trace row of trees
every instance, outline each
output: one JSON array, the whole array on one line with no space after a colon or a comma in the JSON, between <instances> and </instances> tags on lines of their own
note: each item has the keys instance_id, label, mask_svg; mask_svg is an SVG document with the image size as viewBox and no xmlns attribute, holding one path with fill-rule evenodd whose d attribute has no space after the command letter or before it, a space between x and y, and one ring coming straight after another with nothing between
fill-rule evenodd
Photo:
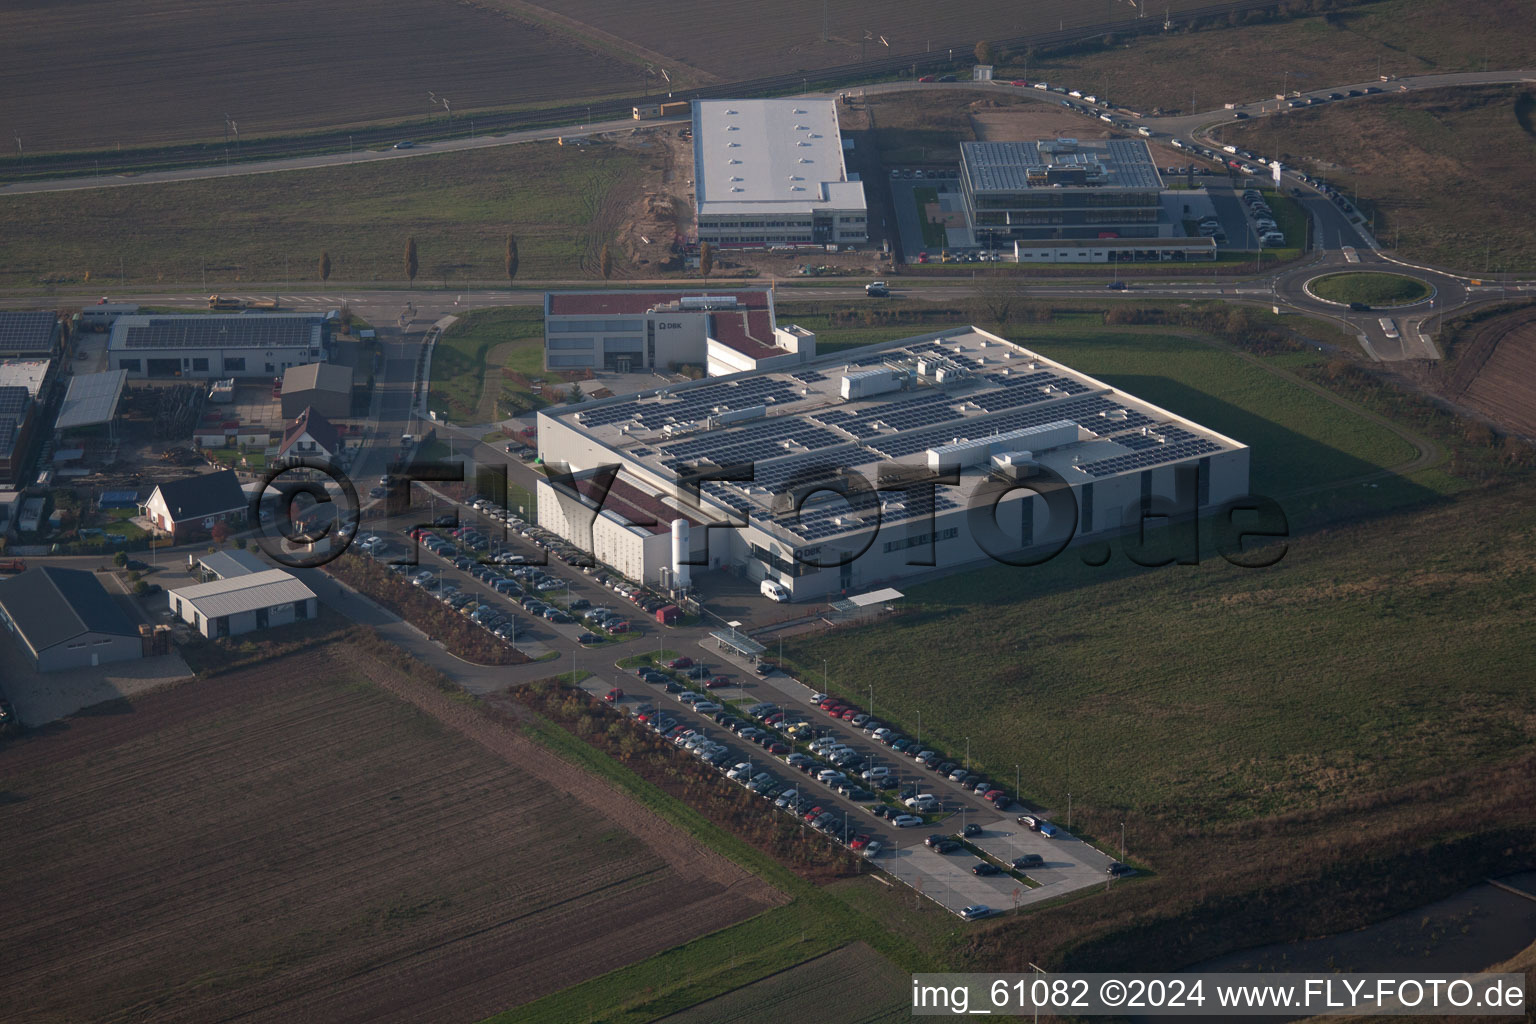
<instances>
[{"instance_id":1,"label":"row of trees","mask_svg":"<svg viewBox=\"0 0 1536 1024\"><path fill-rule=\"evenodd\" d=\"M505 273L509 282L516 278L519 267L519 254L515 236L510 234L506 236L505 249ZM419 273L419 260L417 243L414 237L409 237L404 252L404 272L409 281L413 282ZM328 281L332 271L333 263L328 251L322 251L318 263L318 277L322 283ZM606 244L603 249L604 271L603 276L607 278L611 269Z\"/></svg>"},{"instance_id":2,"label":"row of trees","mask_svg":"<svg viewBox=\"0 0 1536 1024\"><path fill-rule=\"evenodd\" d=\"M408 281L413 283L419 272L419 259L417 243L414 237L409 237L404 252L403 270ZM505 273L509 283L516 278L519 268L519 252L515 236L508 234L505 243ZM599 252L599 270L604 280L610 279L613 271L613 260L609 245L605 243ZM702 276L708 278L713 268L713 249L709 242L704 242L700 250L700 269ZM333 263L328 251L322 251L318 263L318 277L322 283L328 281L332 271Z\"/></svg>"}]
</instances>

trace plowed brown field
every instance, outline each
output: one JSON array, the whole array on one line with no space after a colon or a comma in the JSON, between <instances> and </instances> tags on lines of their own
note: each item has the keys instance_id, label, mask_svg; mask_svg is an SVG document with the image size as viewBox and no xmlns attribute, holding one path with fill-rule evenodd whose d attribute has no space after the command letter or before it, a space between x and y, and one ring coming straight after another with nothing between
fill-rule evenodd
<instances>
[{"instance_id":1,"label":"plowed brown field","mask_svg":"<svg viewBox=\"0 0 1536 1024\"><path fill-rule=\"evenodd\" d=\"M0 907L0 959L6 975L0 1019L35 1022L133 1019L364 1022L478 1019L751 915L782 899L767 886L472 707L384 668L361 650L340 646L137 700L126 714L76 717L66 728L12 743L0 761L0 857L5 879Z\"/></svg>"},{"instance_id":2,"label":"plowed brown field","mask_svg":"<svg viewBox=\"0 0 1536 1024\"><path fill-rule=\"evenodd\" d=\"M1454 368L1445 381L1442 389L1448 397L1471 406L1506 428L1529 437L1536 436L1536 311L1525 309L1478 324L1458 345Z\"/></svg>"},{"instance_id":3,"label":"plowed brown field","mask_svg":"<svg viewBox=\"0 0 1536 1024\"><path fill-rule=\"evenodd\" d=\"M473 4L433 0L380 0L319 3L297 0L238 3L227 0L74 0L70 3L8 3L0 36L0 123L9 153L18 135L24 153L225 139L227 114L243 136L353 125L389 119L563 100L641 89L641 67L581 46L573 39Z\"/></svg>"}]
</instances>

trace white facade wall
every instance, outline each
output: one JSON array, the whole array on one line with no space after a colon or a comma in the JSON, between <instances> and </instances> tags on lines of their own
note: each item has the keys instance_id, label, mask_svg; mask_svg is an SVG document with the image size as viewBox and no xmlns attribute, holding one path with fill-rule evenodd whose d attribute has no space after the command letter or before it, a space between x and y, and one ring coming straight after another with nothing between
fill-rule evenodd
<instances>
[{"instance_id":1,"label":"white facade wall","mask_svg":"<svg viewBox=\"0 0 1536 1024\"><path fill-rule=\"evenodd\" d=\"M228 627L227 636L238 636L264 628L272 628L314 618L317 614L316 599L310 598L300 602L282 603L265 608L265 626L259 624L257 610L244 611L225 616ZM202 635L211 639L219 637L217 619L210 619L190 600L179 598L173 591L170 597L172 611L178 618L192 626ZM305 614L299 615L296 606L301 604Z\"/></svg>"},{"instance_id":2,"label":"white facade wall","mask_svg":"<svg viewBox=\"0 0 1536 1024\"><path fill-rule=\"evenodd\" d=\"M149 360L173 360L179 365L179 375L184 379L271 378L294 366L308 364L326 358L323 347L280 347L269 350L241 347L225 349L219 348L156 348L109 349L109 370L126 369L131 379L174 377L169 373L149 373Z\"/></svg>"}]
</instances>

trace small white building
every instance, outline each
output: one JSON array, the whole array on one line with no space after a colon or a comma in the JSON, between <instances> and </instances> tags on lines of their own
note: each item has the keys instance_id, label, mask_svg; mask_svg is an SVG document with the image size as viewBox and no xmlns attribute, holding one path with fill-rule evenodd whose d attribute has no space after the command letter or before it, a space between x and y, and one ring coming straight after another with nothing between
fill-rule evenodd
<instances>
[{"instance_id":1,"label":"small white building","mask_svg":"<svg viewBox=\"0 0 1536 1024\"><path fill-rule=\"evenodd\" d=\"M317 601L313 591L291 574L281 569L269 569L263 571L234 576L171 591L169 596L172 612L207 638L214 639L227 637L315 618L317 614Z\"/></svg>"}]
</instances>

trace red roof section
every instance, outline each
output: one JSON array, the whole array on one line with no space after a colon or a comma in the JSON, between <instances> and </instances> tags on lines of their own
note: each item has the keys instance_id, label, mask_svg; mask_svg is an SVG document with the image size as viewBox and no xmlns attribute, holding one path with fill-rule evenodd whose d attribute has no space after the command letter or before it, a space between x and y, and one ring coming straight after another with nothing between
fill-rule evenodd
<instances>
[{"instance_id":1,"label":"red roof section","mask_svg":"<svg viewBox=\"0 0 1536 1024\"><path fill-rule=\"evenodd\" d=\"M710 337L719 342L753 359L760 359L776 355L781 355L785 352L773 344L773 333L768 312L764 310L754 310L747 312L716 312L712 314Z\"/></svg>"},{"instance_id":2,"label":"red roof section","mask_svg":"<svg viewBox=\"0 0 1536 1024\"><path fill-rule=\"evenodd\" d=\"M672 521L679 518L687 520L692 527L701 525L697 519L664 503L660 499L616 478L603 501L602 510L611 511L621 516L629 523L656 535L670 532ZM594 479L588 478L575 480L578 491L595 503L600 499L600 491Z\"/></svg>"},{"instance_id":3,"label":"red roof section","mask_svg":"<svg viewBox=\"0 0 1536 1024\"><path fill-rule=\"evenodd\" d=\"M657 305L678 301L685 297L733 297L747 308L767 310L769 294L765 291L715 292L693 291L633 292L615 291L571 293L549 293L548 312L553 315L641 315Z\"/></svg>"}]
</instances>

